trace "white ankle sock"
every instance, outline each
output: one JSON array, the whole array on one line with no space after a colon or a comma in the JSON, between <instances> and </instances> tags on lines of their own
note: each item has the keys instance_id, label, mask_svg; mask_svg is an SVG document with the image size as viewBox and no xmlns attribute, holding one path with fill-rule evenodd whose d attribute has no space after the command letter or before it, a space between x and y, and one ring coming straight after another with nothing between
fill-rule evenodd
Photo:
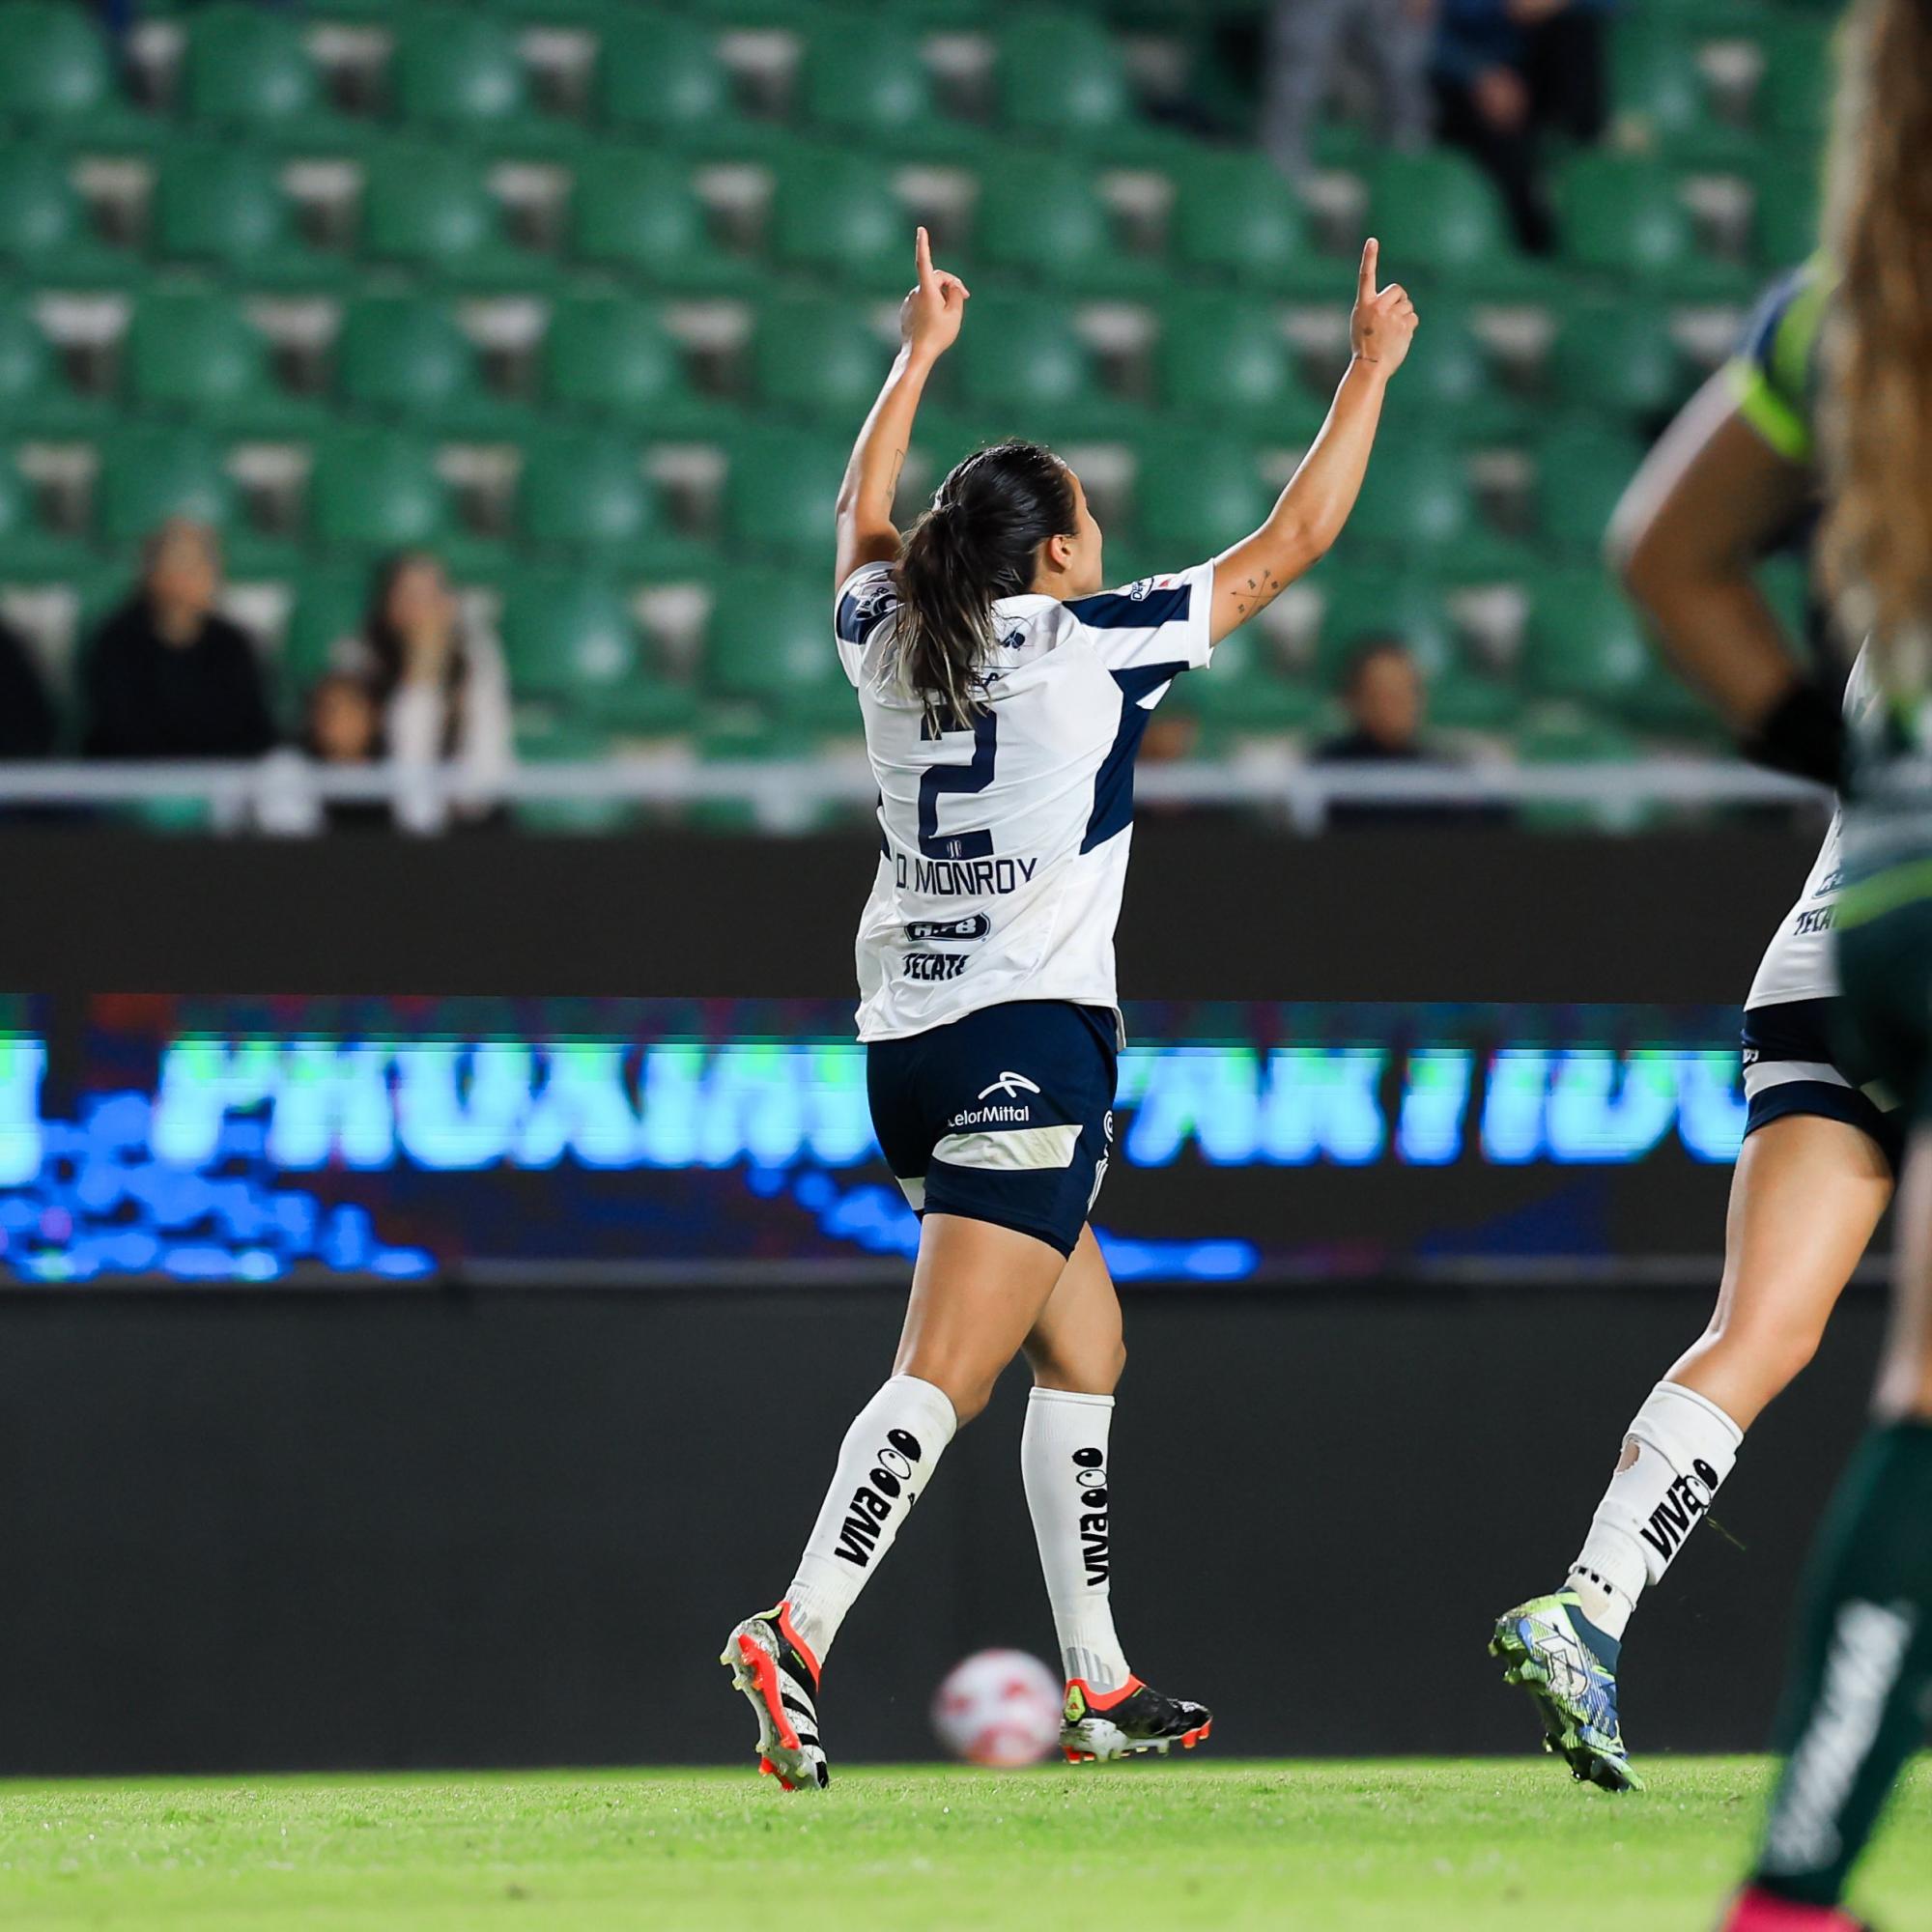
<instances>
[{"instance_id":1,"label":"white ankle sock","mask_svg":"<svg viewBox=\"0 0 1932 1932\"><path fill-rule=\"evenodd\" d=\"M1577 1593L1585 1616L1613 1638L1621 1639L1636 1601L1646 1584L1660 1581L1734 1464L1744 1433L1720 1407L1689 1388L1666 1380L1658 1384L1631 1423L1618 1467L1596 1512L1588 1537L1569 1574L1568 1585Z\"/></svg>"},{"instance_id":2,"label":"white ankle sock","mask_svg":"<svg viewBox=\"0 0 1932 1932\"><path fill-rule=\"evenodd\" d=\"M900 1375L888 1380L855 1418L841 1445L835 1475L786 1596L795 1629L821 1664L842 1620L890 1548L907 1512L923 1492L957 1426L953 1408L944 1391L921 1378Z\"/></svg>"},{"instance_id":3,"label":"white ankle sock","mask_svg":"<svg viewBox=\"0 0 1932 1932\"><path fill-rule=\"evenodd\" d=\"M1124 1684L1130 1674L1113 1625L1110 1599L1110 1552L1107 1448L1114 1398L1036 1387L1031 1391L1021 1443L1022 1473L1066 1678L1080 1678L1095 1690L1108 1691Z\"/></svg>"}]
</instances>

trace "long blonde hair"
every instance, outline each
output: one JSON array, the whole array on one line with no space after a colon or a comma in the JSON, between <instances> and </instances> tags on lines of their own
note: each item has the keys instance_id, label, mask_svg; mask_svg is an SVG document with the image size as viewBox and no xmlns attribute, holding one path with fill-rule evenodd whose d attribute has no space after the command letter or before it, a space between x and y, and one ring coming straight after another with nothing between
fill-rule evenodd
<instances>
[{"instance_id":1,"label":"long blonde hair","mask_svg":"<svg viewBox=\"0 0 1932 1932\"><path fill-rule=\"evenodd\" d=\"M1932 621L1932 0L1857 0L1842 30L1828 178L1825 243L1841 278L1825 339L1826 394L1821 412L1829 503L1821 537L1824 571L1846 638L1871 635L1881 683L1899 696L1924 694L1931 671L1926 640Z\"/></svg>"}]
</instances>

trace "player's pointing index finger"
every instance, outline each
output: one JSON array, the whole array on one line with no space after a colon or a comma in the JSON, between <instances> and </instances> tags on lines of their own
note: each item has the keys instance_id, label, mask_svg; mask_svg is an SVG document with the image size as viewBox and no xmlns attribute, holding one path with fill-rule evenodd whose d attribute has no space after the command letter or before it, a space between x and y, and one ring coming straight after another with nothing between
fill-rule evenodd
<instances>
[{"instance_id":1,"label":"player's pointing index finger","mask_svg":"<svg viewBox=\"0 0 1932 1932\"><path fill-rule=\"evenodd\" d=\"M918 279L923 289L932 286L934 272L930 253L929 241L926 229L922 225L916 229L916 255Z\"/></svg>"},{"instance_id":2,"label":"player's pointing index finger","mask_svg":"<svg viewBox=\"0 0 1932 1932\"><path fill-rule=\"evenodd\" d=\"M1372 236L1366 240L1362 253L1358 274L1358 298L1363 300L1371 299L1377 292L1377 271L1378 256L1378 241Z\"/></svg>"}]
</instances>

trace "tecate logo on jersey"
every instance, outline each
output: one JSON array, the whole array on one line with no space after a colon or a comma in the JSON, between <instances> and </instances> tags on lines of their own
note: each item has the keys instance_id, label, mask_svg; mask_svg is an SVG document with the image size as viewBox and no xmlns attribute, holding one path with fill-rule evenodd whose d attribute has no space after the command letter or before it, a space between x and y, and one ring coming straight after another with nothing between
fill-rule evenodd
<instances>
[{"instance_id":1,"label":"tecate logo on jersey","mask_svg":"<svg viewBox=\"0 0 1932 1932\"><path fill-rule=\"evenodd\" d=\"M967 955L925 952L912 952L904 956L902 967L905 977L913 980L933 982L948 981L961 977L967 963Z\"/></svg>"}]
</instances>

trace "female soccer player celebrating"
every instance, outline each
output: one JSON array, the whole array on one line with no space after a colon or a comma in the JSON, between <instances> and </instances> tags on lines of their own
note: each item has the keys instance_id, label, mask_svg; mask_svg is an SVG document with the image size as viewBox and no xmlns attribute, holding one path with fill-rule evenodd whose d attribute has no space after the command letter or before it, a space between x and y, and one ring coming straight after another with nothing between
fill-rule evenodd
<instances>
[{"instance_id":1,"label":"female soccer player celebrating","mask_svg":"<svg viewBox=\"0 0 1932 1932\"><path fill-rule=\"evenodd\" d=\"M1889 1199L1904 1136L1889 1094L1850 1078L1834 1041L1838 988L1832 940L1842 867L1840 820L1834 817L1804 889L1768 946L1747 999L1743 1034L1747 1119L1731 1192L1723 1273L1712 1321L1648 1396L1631 1423L1617 1465L1561 1591L1521 1604L1499 1619L1491 1647L1536 1701L1549 1746L1579 1777L1615 1791L1641 1785L1630 1765L1616 1709L1621 1642L1641 1592L1663 1577L1734 1464L1746 1432L1807 1362ZM1760 761L1836 784L1844 740L1830 647L1816 675L1803 673L1753 577L1761 554L1813 515L1820 484L1815 453L1816 349L1834 279L1821 257L1771 290L1731 364L1688 406L1628 489L1612 529L1627 582L1683 669L1714 697ZM1873 696L1861 660L1845 696L1849 711L1869 707Z\"/></svg>"},{"instance_id":2,"label":"female soccer player celebrating","mask_svg":"<svg viewBox=\"0 0 1932 1932\"><path fill-rule=\"evenodd\" d=\"M829 1781L815 1707L821 1665L846 1613L884 1557L958 1426L980 1412L1002 1369L1023 1349L1035 1377L1021 1446L1022 1471L1067 1679L1062 1744L1071 1758L1099 1758L1196 1742L1211 1722L1205 1707L1163 1696L1131 1673L1115 1632L1109 1599L1107 1443L1114 1391L1124 1362L1120 1303L1087 1218L1106 1167L1119 1036L1113 943L1130 842L1133 758L1152 708L1177 674L1208 665L1213 645L1319 560L1338 534L1358 495L1389 379L1405 356L1417 318L1403 288L1377 289L1377 242L1364 246L1351 323L1352 356L1323 428L1262 527L1211 561L1103 594L1102 537L1075 473L1041 445L1014 440L978 451L952 469L903 539L892 520L894 494L925 381L959 332L970 293L957 277L934 269L924 230L917 234L917 282L901 308L902 348L858 440L838 502L835 630L841 662L856 688L879 798L880 859L856 943L870 1105L882 1151L923 1223L908 1309L894 1372L847 1431L823 1506L781 1603L733 1630L723 1658L758 1717L760 1764L789 1789Z\"/></svg>"}]
</instances>

